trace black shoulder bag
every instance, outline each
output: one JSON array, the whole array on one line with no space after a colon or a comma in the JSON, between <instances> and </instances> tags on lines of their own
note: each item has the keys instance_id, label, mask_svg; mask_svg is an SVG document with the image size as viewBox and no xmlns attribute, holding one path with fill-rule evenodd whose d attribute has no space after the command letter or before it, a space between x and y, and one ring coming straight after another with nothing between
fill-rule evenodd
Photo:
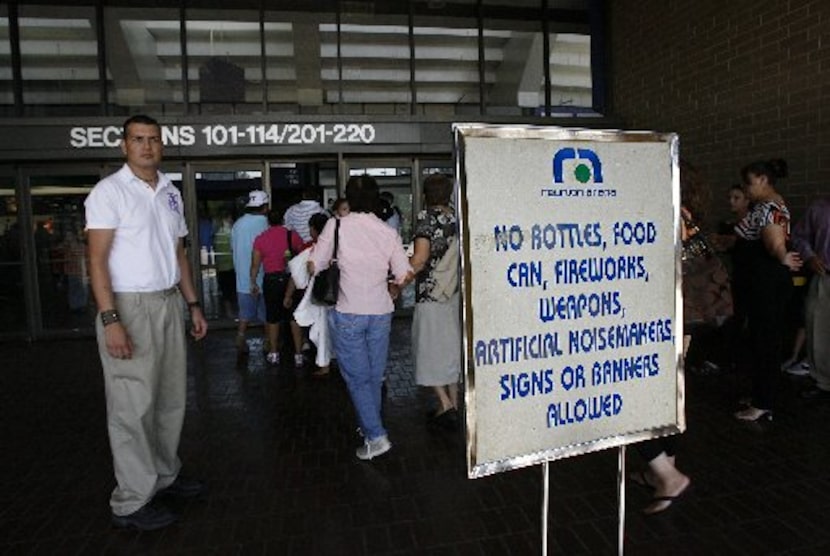
<instances>
[{"instance_id":1,"label":"black shoulder bag","mask_svg":"<svg viewBox=\"0 0 830 556\"><path fill-rule=\"evenodd\" d=\"M337 303L339 291L339 281L340 273L337 259L339 243L339 232L340 220L337 218L335 226L333 254L328 268L321 271L316 275L312 289L312 296L314 301L319 304L332 306Z\"/></svg>"}]
</instances>

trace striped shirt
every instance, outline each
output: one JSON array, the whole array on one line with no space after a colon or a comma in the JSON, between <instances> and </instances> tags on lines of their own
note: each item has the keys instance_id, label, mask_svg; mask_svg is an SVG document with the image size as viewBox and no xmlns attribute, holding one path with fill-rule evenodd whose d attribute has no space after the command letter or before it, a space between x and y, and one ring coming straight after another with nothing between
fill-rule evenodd
<instances>
[{"instance_id":1,"label":"striped shirt","mask_svg":"<svg viewBox=\"0 0 830 556\"><path fill-rule=\"evenodd\" d=\"M287 229L296 231L306 243L310 242L311 238L309 226L309 220L312 215L324 212L324 210L318 202L313 200L303 200L298 203L288 208L285 214L284 220L284 224Z\"/></svg>"},{"instance_id":2,"label":"striped shirt","mask_svg":"<svg viewBox=\"0 0 830 556\"><path fill-rule=\"evenodd\" d=\"M757 203L753 208L735 227L735 231L738 236L746 240L755 241L760 239L762 230L769 225L778 225L782 227L786 238L789 238L790 232L790 214L788 209L784 203L772 200Z\"/></svg>"}]
</instances>

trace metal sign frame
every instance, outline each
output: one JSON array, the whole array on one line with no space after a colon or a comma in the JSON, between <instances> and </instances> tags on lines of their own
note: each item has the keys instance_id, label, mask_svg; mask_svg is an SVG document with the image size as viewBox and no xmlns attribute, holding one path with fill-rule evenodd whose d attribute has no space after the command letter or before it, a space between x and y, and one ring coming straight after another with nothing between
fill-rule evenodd
<instances>
[{"instance_id":1,"label":"metal sign frame","mask_svg":"<svg viewBox=\"0 0 830 556\"><path fill-rule=\"evenodd\" d=\"M477 478L501 472L611 448L662 436L679 433L685 431L685 386L682 356L682 318L680 212L678 138L676 134L531 126L493 125L474 123L456 123L453 127L460 233L461 263L463 362L465 373L465 397L467 428L467 457L469 478ZM528 453L517 453L492 461L483 461L477 453L480 439L479 418L477 404L476 371L474 352L474 325L476 318L473 307L472 292L477 283L478 271L472 245L476 238L472 238L470 228L471 208L468 204L469 178L467 171L468 143L471 138L479 139L483 138L542 141L569 141L589 146L593 143L657 143L665 145L671 183L667 183L667 195L671 195L674 274L673 326L672 349L674 360L667 366L670 372L676 370L676 386L674 393L676 409L674 422L641 430L623 430L584 442L562 445L554 445Z\"/></svg>"}]
</instances>

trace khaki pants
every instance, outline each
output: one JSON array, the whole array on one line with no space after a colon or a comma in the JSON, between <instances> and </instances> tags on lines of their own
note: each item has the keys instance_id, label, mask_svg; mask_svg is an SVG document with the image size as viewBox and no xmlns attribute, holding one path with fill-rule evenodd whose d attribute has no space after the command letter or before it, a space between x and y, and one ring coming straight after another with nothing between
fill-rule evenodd
<instances>
[{"instance_id":1,"label":"khaki pants","mask_svg":"<svg viewBox=\"0 0 830 556\"><path fill-rule=\"evenodd\" d=\"M817 387L826 391L830 391L830 340L830 275L821 276L814 275L810 282L806 300L805 320L807 352L811 368L811 376L816 382Z\"/></svg>"},{"instance_id":2,"label":"khaki pants","mask_svg":"<svg viewBox=\"0 0 830 556\"><path fill-rule=\"evenodd\" d=\"M116 308L133 344L133 357L128 360L114 359L107 353L102 323L97 320L96 327L100 355L104 372L108 430L117 485L112 494L110 502L114 515L126 515L136 511L149 502L157 491L170 485L175 479L181 466L177 453L186 405L186 350L183 308L177 288L158 292L138 293L116 293Z\"/></svg>"}]
</instances>

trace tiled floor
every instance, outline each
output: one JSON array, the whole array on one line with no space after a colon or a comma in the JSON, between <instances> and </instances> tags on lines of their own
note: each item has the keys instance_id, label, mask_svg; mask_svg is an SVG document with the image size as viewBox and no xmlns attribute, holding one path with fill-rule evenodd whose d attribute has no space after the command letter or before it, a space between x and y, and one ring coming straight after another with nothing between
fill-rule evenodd
<instances>
[{"instance_id":1,"label":"tiled floor","mask_svg":"<svg viewBox=\"0 0 830 556\"><path fill-rule=\"evenodd\" d=\"M353 457L358 440L347 394L340 378L314 379L303 373L266 367L254 344L250 358L237 367L232 332L218 331L192 350L187 418L180 451L187 473L207 480L210 490L205 499L178 505L182 521L162 531L143 534L110 528L108 498L113 482L105 424L103 388L96 348L92 340L0 345L0 554L89 554L460 555L540 555L542 471L540 466L475 480L466 479L464 433L428 432L423 422L429 399L411 383L408 318L395 319L385 413L394 448L387 456L366 464ZM670 511L647 519L639 513L649 494L631 483L628 490L625 554L830 554L830 402L804 402L796 395L804 379L781 378L781 406L773 423L757 426L736 422L730 415L738 390L734 374L688 377L688 430L680 443L679 464L693 478L693 489ZM550 554L616 554L616 450L551 463ZM628 450L630 468L641 464L633 450Z\"/></svg>"}]
</instances>

